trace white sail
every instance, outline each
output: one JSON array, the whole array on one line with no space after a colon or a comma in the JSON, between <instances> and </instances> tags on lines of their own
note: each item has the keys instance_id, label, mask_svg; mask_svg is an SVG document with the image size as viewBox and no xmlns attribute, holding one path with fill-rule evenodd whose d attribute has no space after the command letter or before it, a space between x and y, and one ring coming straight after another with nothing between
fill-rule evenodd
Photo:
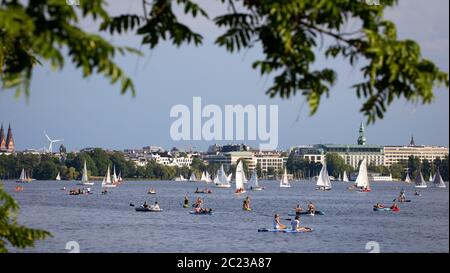
<instances>
[{"instance_id":1,"label":"white sail","mask_svg":"<svg viewBox=\"0 0 450 273\"><path fill-rule=\"evenodd\" d=\"M205 172L202 172L202 174L200 180L201 181L206 181L206 177Z\"/></svg>"},{"instance_id":2,"label":"white sail","mask_svg":"<svg viewBox=\"0 0 450 273\"><path fill-rule=\"evenodd\" d=\"M115 164L113 167L113 172L112 183L117 183L118 182L118 178L116 174Z\"/></svg>"},{"instance_id":3,"label":"white sail","mask_svg":"<svg viewBox=\"0 0 450 273\"><path fill-rule=\"evenodd\" d=\"M84 161L84 165L81 181L83 183L88 182L88 177L87 168L86 161Z\"/></svg>"},{"instance_id":4,"label":"white sail","mask_svg":"<svg viewBox=\"0 0 450 273\"><path fill-rule=\"evenodd\" d=\"M21 181L25 181L26 180L26 176L25 171L26 170L22 169L21 174L19 180Z\"/></svg>"},{"instance_id":5,"label":"white sail","mask_svg":"<svg viewBox=\"0 0 450 273\"><path fill-rule=\"evenodd\" d=\"M222 165L218 172L216 178L214 179L214 183L215 183L217 187L222 188L227 188L231 187L231 186L228 180Z\"/></svg>"},{"instance_id":6,"label":"white sail","mask_svg":"<svg viewBox=\"0 0 450 273\"><path fill-rule=\"evenodd\" d=\"M258 177L257 172L258 171L254 170L248 184L248 188L260 188L258 181Z\"/></svg>"},{"instance_id":7,"label":"white sail","mask_svg":"<svg viewBox=\"0 0 450 273\"><path fill-rule=\"evenodd\" d=\"M230 173L226 178L229 183L231 182L232 178L232 173Z\"/></svg>"},{"instance_id":8,"label":"white sail","mask_svg":"<svg viewBox=\"0 0 450 273\"><path fill-rule=\"evenodd\" d=\"M111 178L110 171L110 167L108 166L106 175L105 176L103 179L102 183L102 187L108 188L111 187L116 187L116 185L112 183Z\"/></svg>"},{"instance_id":9,"label":"white sail","mask_svg":"<svg viewBox=\"0 0 450 273\"><path fill-rule=\"evenodd\" d=\"M206 171L205 176L205 182L208 183L212 182L211 175L207 172L209 171Z\"/></svg>"},{"instance_id":10,"label":"white sail","mask_svg":"<svg viewBox=\"0 0 450 273\"><path fill-rule=\"evenodd\" d=\"M287 175L287 170L285 166L284 173L280 182L280 187L291 187L290 183L289 183Z\"/></svg>"},{"instance_id":11,"label":"white sail","mask_svg":"<svg viewBox=\"0 0 450 273\"><path fill-rule=\"evenodd\" d=\"M60 173L59 171L55 179L55 180L60 181L61 180Z\"/></svg>"},{"instance_id":12,"label":"white sail","mask_svg":"<svg viewBox=\"0 0 450 273\"><path fill-rule=\"evenodd\" d=\"M326 165L326 161L324 161L322 165L322 168L319 174L319 176L317 182L317 187L322 187L326 189L331 189L331 184L330 177L329 177Z\"/></svg>"},{"instance_id":13,"label":"white sail","mask_svg":"<svg viewBox=\"0 0 450 273\"><path fill-rule=\"evenodd\" d=\"M346 171L344 171L343 178L343 182L349 182L349 181Z\"/></svg>"},{"instance_id":14,"label":"white sail","mask_svg":"<svg viewBox=\"0 0 450 273\"><path fill-rule=\"evenodd\" d=\"M433 182L434 180L434 178L431 172L430 171L429 182Z\"/></svg>"},{"instance_id":15,"label":"white sail","mask_svg":"<svg viewBox=\"0 0 450 273\"><path fill-rule=\"evenodd\" d=\"M236 189L244 189L244 179L245 177L243 165L241 160L237 165L235 173L235 177Z\"/></svg>"},{"instance_id":16,"label":"white sail","mask_svg":"<svg viewBox=\"0 0 450 273\"><path fill-rule=\"evenodd\" d=\"M435 187L442 188L446 188L446 186L440 174L439 169L437 169L435 174L433 183Z\"/></svg>"},{"instance_id":17,"label":"white sail","mask_svg":"<svg viewBox=\"0 0 450 273\"><path fill-rule=\"evenodd\" d=\"M342 181L342 178L340 173L339 172L338 181Z\"/></svg>"},{"instance_id":18,"label":"white sail","mask_svg":"<svg viewBox=\"0 0 450 273\"><path fill-rule=\"evenodd\" d=\"M370 187L367 169L367 162L364 158L360 165L359 170L359 172L357 178L355 182L357 187L363 188L366 189L370 189Z\"/></svg>"},{"instance_id":19,"label":"white sail","mask_svg":"<svg viewBox=\"0 0 450 273\"><path fill-rule=\"evenodd\" d=\"M194 182L198 181L197 180L196 176L194 172L192 172L191 177L190 175L189 181Z\"/></svg>"},{"instance_id":20,"label":"white sail","mask_svg":"<svg viewBox=\"0 0 450 273\"><path fill-rule=\"evenodd\" d=\"M427 188L427 185L420 170L416 172L415 185L415 187L420 188Z\"/></svg>"},{"instance_id":21,"label":"white sail","mask_svg":"<svg viewBox=\"0 0 450 273\"><path fill-rule=\"evenodd\" d=\"M246 177L244 169L242 173L243 179L243 183L248 183L248 179Z\"/></svg>"},{"instance_id":22,"label":"white sail","mask_svg":"<svg viewBox=\"0 0 450 273\"><path fill-rule=\"evenodd\" d=\"M107 171L106 175L106 179L105 183L108 184L112 184L110 172L110 170L109 165Z\"/></svg>"},{"instance_id":23,"label":"white sail","mask_svg":"<svg viewBox=\"0 0 450 273\"><path fill-rule=\"evenodd\" d=\"M412 182L410 178L408 171L406 174L405 181L407 183L411 183Z\"/></svg>"}]
</instances>

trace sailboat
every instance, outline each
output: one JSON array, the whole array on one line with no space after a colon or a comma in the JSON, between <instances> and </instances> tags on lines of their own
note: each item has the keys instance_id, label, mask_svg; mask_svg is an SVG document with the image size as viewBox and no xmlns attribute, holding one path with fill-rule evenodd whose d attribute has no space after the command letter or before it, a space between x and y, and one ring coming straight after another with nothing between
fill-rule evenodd
<instances>
[{"instance_id":1,"label":"sailboat","mask_svg":"<svg viewBox=\"0 0 450 273\"><path fill-rule=\"evenodd\" d=\"M433 182L434 180L434 178L431 172L430 171L429 182Z\"/></svg>"},{"instance_id":2,"label":"sailboat","mask_svg":"<svg viewBox=\"0 0 450 273\"><path fill-rule=\"evenodd\" d=\"M344 171L343 176L343 180L341 181L345 182L349 182L349 181L346 171Z\"/></svg>"},{"instance_id":3,"label":"sailboat","mask_svg":"<svg viewBox=\"0 0 450 273\"><path fill-rule=\"evenodd\" d=\"M113 173L112 180L112 184L116 185L119 184L119 179L117 175L116 176L116 172L115 165L113 165Z\"/></svg>"},{"instance_id":4,"label":"sailboat","mask_svg":"<svg viewBox=\"0 0 450 273\"><path fill-rule=\"evenodd\" d=\"M102 188L111 188L116 187L116 185L112 183L110 173L110 167L108 166L106 175L105 176L102 181Z\"/></svg>"},{"instance_id":5,"label":"sailboat","mask_svg":"<svg viewBox=\"0 0 450 273\"><path fill-rule=\"evenodd\" d=\"M235 181L236 189L235 193L245 193L246 191L244 185L244 181L245 177L243 165L242 161L240 161L237 166L236 168L235 175Z\"/></svg>"},{"instance_id":6,"label":"sailboat","mask_svg":"<svg viewBox=\"0 0 450 273\"><path fill-rule=\"evenodd\" d=\"M243 183L247 184L245 183L248 183L248 179L246 177L244 169L242 173Z\"/></svg>"},{"instance_id":7,"label":"sailboat","mask_svg":"<svg viewBox=\"0 0 450 273\"><path fill-rule=\"evenodd\" d=\"M183 175L181 175L173 180L178 181L186 181L189 179L184 178Z\"/></svg>"},{"instance_id":8,"label":"sailboat","mask_svg":"<svg viewBox=\"0 0 450 273\"><path fill-rule=\"evenodd\" d=\"M416 174L415 181L415 187L418 188L427 188L427 185L420 170L418 170Z\"/></svg>"},{"instance_id":9,"label":"sailboat","mask_svg":"<svg viewBox=\"0 0 450 273\"><path fill-rule=\"evenodd\" d=\"M190 177L189 180L191 182L197 182L198 181L194 172L192 172Z\"/></svg>"},{"instance_id":10,"label":"sailboat","mask_svg":"<svg viewBox=\"0 0 450 273\"><path fill-rule=\"evenodd\" d=\"M221 188L230 188L231 186L230 182L228 181L227 177L223 168L223 165L221 165L221 167L218 172L216 178L215 177L214 182L216 186L216 187Z\"/></svg>"},{"instance_id":11,"label":"sailboat","mask_svg":"<svg viewBox=\"0 0 450 273\"><path fill-rule=\"evenodd\" d=\"M322 165L322 168L319 174L319 176L317 182L317 189L324 190L331 190L331 184L330 177L329 177L326 165L326 161L324 161Z\"/></svg>"},{"instance_id":12,"label":"sailboat","mask_svg":"<svg viewBox=\"0 0 450 273\"><path fill-rule=\"evenodd\" d=\"M342 181L342 178L340 173L339 172L338 181Z\"/></svg>"},{"instance_id":13,"label":"sailboat","mask_svg":"<svg viewBox=\"0 0 450 273\"><path fill-rule=\"evenodd\" d=\"M121 175L121 173L120 171L117 179L118 183L122 183L123 181L123 179Z\"/></svg>"},{"instance_id":14,"label":"sailboat","mask_svg":"<svg viewBox=\"0 0 450 273\"><path fill-rule=\"evenodd\" d=\"M207 184L211 182L212 182L211 175L207 172L209 171L206 171L205 176L205 180L204 180Z\"/></svg>"},{"instance_id":15,"label":"sailboat","mask_svg":"<svg viewBox=\"0 0 450 273\"><path fill-rule=\"evenodd\" d=\"M79 184L80 185L94 185L94 183L93 182L89 182L88 177L86 162L85 160L84 162L84 166L81 180Z\"/></svg>"},{"instance_id":16,"label":"sailboat","mask_svg":"<svg viewBox=\"0 0 450 273\"><path fill-rule=\"evenodd\" d=\"M55 179L55 180L60 181L61 180L60 173L59 171Z\"/></svg>"},{"instance_id":17,"label":"sailboat","mask_svg":"<svg viewBox=\"0 0 450 273\"><path fill-rule=\"evenodd\" d=\"M363 192L369 192L371 191L369 181L367 169L367 162L365 158L364 158L360 165L359 170L359 172L357 178L355 182L357 187L361 189L360 191Z\"/></svg>"},{"instance_id":18,"label":"sailboat","mask_svg":"<svg viewBox=\"0 0 450 273\"><path fill-rule=\"evenodd\" d=\"M21 174L18 180L15 181L18 183L27 183L31 181L31 180L27 175L24 169L22 169Z\"/></svg>"},{"instance_id":19,"label":"sailboat","mask_svg":"<svg viewBox=\"0 0 450 273\"><path fill-rule=\"evenodd\" d=\"M206 181L206 176L204 171L203 171L201 176L200 181Z\"/></svg>"},{"instance_id":20,"label":"sailboat","mask_svg":"<svg viewBox=\"0 0 450 273\"><path fill-rule=\"evenodd\" d=\"M409 174L407 171L405 179L405 183L412 183L411 179L410 178Z\"/></svg>"},{"instance_id":21,"label":"sailboat","mask_svg":"<svg viewBox=\"0 0 450 273\"><path fill-rule=\"evenodd\" d=\"M230 182L231 184L232 178L232 173L230 173L226 178L229 184Z\"/></svg>"},{"instance_id":22,"label":"sailboat","mask_svg":"<svg viewBox=\"0 0 450 273\"><path fill-rule=\"evenodd\" d=\"M285 166L285 168L284 173L281 180L280 181L280 187L285 188L290 188L291 186L288 180L287 174L287 170Z\"/></svg>"},{"instance_id":23,"label":"sailboat","mask_svg":"<svg viewBox=\"0 0 450 273\"><path fill-rule=\"evenodd\" d=\"M264 189L264 187L259 186L258 179L257 171L255 170L254 170L250 179L248 187L249 190L258 191L260 191Z\"/></svg>"},{"instance_id":24,"label":"sailboat","mask_svg":"<svg viewBox=\"0 0 450 273\"><path fill-rule=\"evenodd\" d=\"M440 174L439 169L437 169L435 174L433 183L435 187L442 188L446 188L446 186Z\"/></svg>"}]
</instances>

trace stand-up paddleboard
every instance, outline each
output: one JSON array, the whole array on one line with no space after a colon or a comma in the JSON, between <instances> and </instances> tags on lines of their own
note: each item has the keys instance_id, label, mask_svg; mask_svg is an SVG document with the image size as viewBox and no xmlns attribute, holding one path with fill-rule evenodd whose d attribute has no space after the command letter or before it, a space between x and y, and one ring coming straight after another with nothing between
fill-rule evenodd
<instances>
[{"instance_id":1,"label":"stand-up paddleboard","mask_svg":"<svg viewBox=\"0 0 450 273\"><path fill-rule=\"evenodd\" d=\"M213 212L202 212L198 213L194 211L190 211L189 213L191 214L198 215L213 215Z\"/></svg>"},{"instance_id":2,"label":"stand-up paddleboard","mask_svg":"<svg viewBox=\"0 0 450 273\"><path fill-rule=\"evenodd\" d=\"M150 212L161 212L164 210L160 209L154 209L150 207L148 208L142 207L138 207L134 209L137 211Z\"/></svg>"},{"instance_id":3,"label":"stand-up paddleboard","mask_svg":"<svg viewBox=\"0 0 450 273\"><path fill-rule=\"evenodd\" d=\"M272 229L262 228L257 230L259 231L257 232L273 232L290 233L301 233L312 232L312 229L308 230L301 230L283 229Z\"/></svg>"},{"instance_id":4,"label":"stand-up paddleboard","mask_svg":"<svg viewBox=\"0 0 450 273\"><path fill-rule=\"evenodd\" d=\"M386 208L373 208L373 211L390 211L397 212L401 210L399 209L392 209L388 207Z\"/></svg>"},{"instance_id":5,"label":"stand-up paddleboard","mask_svg":"<svg viewBox=\"0 0 450 273\"><path fill-rule=\"evenodd\" d=\"M321 211L316 211L314 212L316 213L312 214L306 211L302 211L301 213L300 211L300 215L325 215L325 213ZM296 216L296 213L289 213L288 216Z\"/></svg>"}]
</instances>

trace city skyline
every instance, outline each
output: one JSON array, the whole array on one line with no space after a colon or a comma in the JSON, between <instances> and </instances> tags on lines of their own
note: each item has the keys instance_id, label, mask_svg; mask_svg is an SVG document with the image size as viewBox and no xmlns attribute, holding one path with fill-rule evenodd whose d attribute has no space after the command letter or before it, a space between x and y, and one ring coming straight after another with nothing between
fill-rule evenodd
<instances>
[{"instance_id":1,"label":"city skyline","mask_svg":"<svg viewBox=\"0 0 450 273\"><path fill-rule=\"evenodd\" d=\"M121 96L118 89L99 75L85 80L71 64L67 64L62 72L52 72L48 66L38 67L31 83L31 94L27 101L23 96L16 100L12 91L0 92L0 120L5 124L11 123L15 134L16 150L46 147L45 131L52 137L65 139L64 145L70 150L86 147L100 147L117 150L150 145L186 148L192 146L205 150L216 141L196 141L176 142L171 139L169 130L172 120L169 115L170 108L177 104L191 104L193 96L201 96L206 103L221 105L230 104L279 105L279 150L302 144L331 143L355 143L357 138L356 130L360 122L366 118L358 111L362 101L357 99L349 86L360 79L353 79L359 67L349 67L340 60L330 61L318 57L317 65L335 67L339 72L337 84L333 87L328 99L323 99L317 113L313 117L308 116L308 107L299 95L288 100L270 99L263 93L269 86L271 78L261 77L258 72L250 68L252 62L260 57L260 48L243 53L230 55L223 49L214 46L213 39L220 32L209 24L202 24L193 20L193 27L204 33L205 41L202 47L184 46L178 49L166 43L161 44L153 53L142 47L145 57L128 56L117 60L135 81L138 95L134 99L128 94ZM384 119L366 127L367 143L382 145L406 145L413 133L418 144L449 146L449 94L447 88L435 88L436 99L431 105L406 103L403 99L391 105ZM431 2L415 1L400 2L398 7L388 11L387 16L397 24L399 37L417 40L422 47L423 55L437 64L442 69L448 72L448 1L435 0ZM110 8L117 13L126 10L139 10L138 5L111 0ZM114 36L115 43L130 44L139 48L139 41L135 38ZM220 13L213 4L203 0L213 15ZM258 142L244 141L252 146L257 146ZM217 143L225 144L231 142L225 141Z\"/></svg>"},{"instance_id":2,"label":"city skyline","mask_svg":"<svg viewBox=\"0 0 450 273\"><path fill-rule=\"evenodd\" d=\"M86 146L69 149L63 143L55 147L56 152L62 144L68 151L79 151L84 149L99 148L106 150L124 151L127 150L140 150L147 147L159 147L167 151L176 148L182 151L190 151L188 150L203 152L208 150L212 146L217 145L221 146L232 145L246 145L254 150L258 150L258 148L248 144L246 141L236 141L232 142L228 141L201 141L209 144L203 149L192 145L187 147L173 146L168 147L155 143L150 143L144 144L138 147L134 147L112 148L100 146ZM429 143L417 143L413 134L410 137L407 143L393 144L366 143L367 141L365 127L361 136L361 126L358 131L358 139L353 143L350 142L344 143L329 142L325 143L300 143L284 148L277 148L276 151L285 151L295 147L304 146L309 146L321 144L326 145L331 145L335 144L342 145L364 145L368 144L382 147L397 146L418 146L444 147L448 148L448 146ZM49 141L46 142L45 145L40 148L31 148L29 147L21 149L17 149L13 139L13 135L10 123L8 126L8 139L11 138L13 147L12 149L16 152L28 151L35 150L41 152L48 152ZM7 152L6 148L7 138L2 136L2 143L4 143L5 148L3 152ZM2 133L3 131L3 123L2 125Z\"/></svg>"}]
</instances>

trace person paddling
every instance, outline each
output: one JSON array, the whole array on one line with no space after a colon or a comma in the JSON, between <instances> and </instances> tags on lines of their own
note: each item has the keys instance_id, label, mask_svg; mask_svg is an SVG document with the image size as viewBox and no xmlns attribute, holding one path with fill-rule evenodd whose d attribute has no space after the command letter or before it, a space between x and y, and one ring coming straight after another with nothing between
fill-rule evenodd
<instances>
[{"instance_id":1,"label":"person paddling","mask_svg":"<svg viewBox=\"0 0 450 273\"><path fill-rule=\"evenodd\" d=\"M183 205L184 207L188 207L189 205L189 198L188 200L187 196L184 197Z\"/></svg>"},{"instance_id":2,"label":"person paddling","mask_svg":"<svg viewBox=\"0 0 450 273\"><path fill-rule=\"evenodd\" d=\"M246 210L251 210L250 205L250 198L248 196L244 199L243 204L243 209Z\"/></svg>"},{"instance_id":3,"label":"person paddling","mask_svg":"<svg viewBox=\"0 0 450 273\"><path fill-rule=\"evenodd\" d=\"M308 213L311 214L315 214L315 205L310 201L308 205Z\"/></svg>"}]
</instances>

